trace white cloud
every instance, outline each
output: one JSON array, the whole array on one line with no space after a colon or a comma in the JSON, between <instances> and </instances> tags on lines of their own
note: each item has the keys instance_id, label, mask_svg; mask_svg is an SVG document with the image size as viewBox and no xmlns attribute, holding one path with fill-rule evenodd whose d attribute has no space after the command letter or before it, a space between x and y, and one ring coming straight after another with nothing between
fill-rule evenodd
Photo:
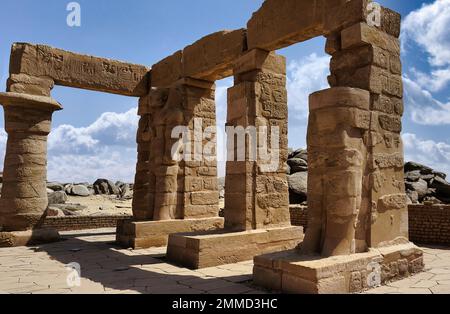
<instances>
[{"instance_id":1,"label":"white cloud","mask_svg":"<svg viewBox=\"0 0 450 314\"><path fill-rule=\"evenodd\" d=\"M93 181L98 178L106 178L114 180L122 180L133 182L137 156L135 139L138 125L137 109L134 108L124 113L118 113L108 112L104 113L94 122L90 126L78 128L70 125L61 125L57 127L50 133L48 141L48 179L65 182L70 181Z\"/></svg>"},{"instance_id":2,"label":"white cloud","mask_svg":"<svg viewBox=\"0 0 450 314\"><path fill-rule=\"evenodd\" d=\"M297 120L303 121L308 117L309 111L308 100L311 93L330 87L329 86L327 79L329 72L330 57L325 55L319 56L314 53L299 61L294 60L290 62L287 68L288 72L288 80L287 84L289 109L291 117Z\"/></svg>"},{"instance_id":3,"label":"white cloud","mask_svg":"<svg viewBox=\"0 0 450 314\"><path fill-rule=\"evenodd\" d=\"M421 87L417 82L412 80L406 75L403 77L404 87L404 99L408 113L413 121L416 123L424 125L443 125L450 124L450 103L443 103L433 97L431 93Z\"/></svg>"},{"instance_id":4,"label":"white cloud","mask_svg":"<svg viewBox=\"0 0 450 314\"><path fill-rule=\"evenodd\" d=\"M432 140L424 140L414 134L408 133L403 135L405 151L405 161L413 161L421 163L430 167L437 171L441 171L450 175L450 144L442 142L436 142Z\"/></svg>"},{"instance_id":5,"label":"white cloud","mask_svg":"<svg viewBox=\"0 0 450 314\"><path fill-rule=\"evenodd\" d=\"M428 55L428 61L432 68L433 68L429 74L415 70L416 80L421 87L433 91L439 91L445 88L450 81L450 34L448 31L450 28L450 0L436 0L435 2L425 5L409 14L404 20L402 27L403 31L402 35L403 41L403 46L406 48L409 42L413 42L423 49Z\"/></svg>"},{"instance_id":6,"label":"white cloud","mask_svg":"<svg viewBox=\"0 0 450 314\"><path fill-rule=\"evenodd\" d=\"M93 123L86 127L77 128L70 125L60 125L51 132L48 139L48 179L53 181L70 182L92 182L98 178L106 178L114 180L123 180L133 183L137 156L135 139L138 123L137 109L135 108L123 113L104 113ZM0 132L0 161L3 166L7 136L3 128Z\"/></svg>"}]
</instances>

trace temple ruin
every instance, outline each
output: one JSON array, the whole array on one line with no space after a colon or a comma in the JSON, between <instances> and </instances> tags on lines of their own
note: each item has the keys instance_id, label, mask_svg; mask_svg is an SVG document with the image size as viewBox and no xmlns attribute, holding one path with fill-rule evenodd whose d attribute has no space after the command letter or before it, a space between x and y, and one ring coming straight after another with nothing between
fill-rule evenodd
<instances>
[{"instance_id":1,"label":"temple ruin","mask_svg":"<svg viewBox=\"0 0 450 314\"><path fill-rule=\"evenodd\" d=\"M421 271L424 267L422 251L408 241L408 216L404 183L402 139L403 94L400 53L400 14L366 0L267 0L249 21L246 29L218 32L207 36L149 67L77 54L45 46L19 43L12 46L7 93L0 93L0 103L5 107L5 126L8 136L0 210L0 246L10 246L57 240L58 232L39 228L47 208L46 179L46 140L51 128L52 113L63 107L49 95L54 84L139 98L138 156L133 204L133 220L120 222L117 229L117 242L126 247L140 248L168 245L168 261L194 268L213 266L255 258L254 280L259 285L279 291L295 293L337 293L356 292ZM285 57L276 54L276 50L320 36L327 37L325 51L332 56L328 80L331 88L313 93L309 100L310 112L307 137L310 168L308 180L308 227L305 236L301 227L291 227L285 165L288 154L287 138L288 126ZM226 169L225 218L219 218L218 211L217 161L205 157L201 160L174 160L171 150L179 139L171 138L173 128L182 125L193 131L196 119L201 119L203 130L216 124L215 109L215 80L234 76L234 86L228 90L227 126L278 127L280 135L275 169L266 166L274 160L253 159L247 148L244 161L227 160ZM206 139L194 137L192 144L203 143ZM265 135L268 143L273 139L270 132ZM227 147L237 154L238 146Z\"/></svg>"}]
</instances>

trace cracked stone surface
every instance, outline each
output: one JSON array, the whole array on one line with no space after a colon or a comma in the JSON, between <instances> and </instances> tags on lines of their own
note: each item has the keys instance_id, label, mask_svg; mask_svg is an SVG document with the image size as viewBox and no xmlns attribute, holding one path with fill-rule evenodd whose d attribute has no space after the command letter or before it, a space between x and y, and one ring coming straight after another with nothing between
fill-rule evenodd
<instances>
[{"instance_id":1,"label":"cracked stone surface","mask_svg":"<svg viewBox=\"0 0 450 314\"><path fill-rule=\"evenodd\" d=\"M259 294L268 292L252 285L252 274L253 262L249 261L197 270L191 270L165 263L165 248L155 248L135 251L120 248L114 245L115 229L101 229L72 232L62 232L66 241L33 247L0 248L0 293L29 294L195 294ZM414 293L427 294L450 293L450 248L438 247L424 247L426 267L426 271L413 277L365 292L382 294L389 293ZM68 285L67 278L74 271L65 266L70 263L78 263L81 268L80 285Z\"/></svg>"},{"instance_id":2,"label":"cracked stone surface","mask_svg":"<svg viewBox=\"0 0 450 314\"><path fill-rule=\"evenodd\" d=\"M437 247L428 246L430 247L421 247L424 252L424 256L425 268L424 272L418 274L412 277L391 283L385 286L379 287L366 292L364 293L375 294L450 294L450 247L435 246Z\"/></svg>"}]
</instances>

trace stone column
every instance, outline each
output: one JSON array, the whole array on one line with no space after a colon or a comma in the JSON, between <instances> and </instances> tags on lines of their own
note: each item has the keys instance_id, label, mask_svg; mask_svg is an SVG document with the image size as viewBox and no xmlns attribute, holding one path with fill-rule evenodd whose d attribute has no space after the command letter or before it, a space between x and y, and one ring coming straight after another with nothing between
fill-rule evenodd
<instances>
[{"instance_id":1,"label":"stone column","mask_svg":"<svg viewBox=\"0 0 450 314\"><path fill-rule=\"evenodd\" d=\"M403 149L401 137L403 106L403 93L401 71L399 34L400 30L400 19L399 15L383 7L380 28L371 27L365 23L357 23L340 32L328 35L326 50L332 56L329 83L334 88L312 95L310 100L311 112L308 139L310 154L315 154L311 160L308 189L309 215L309 225L303 248L307 251L316 251L328 256L364 252L368 249L388 245L400 239L407 242L408 234L408 217L403 174ZM328 168L327 163L334 167L346 165L337 176ZM335 193L330 193L326 185L334 179ZM333 152L335 145L339 145L339 151ZM344 190L337 191L338 186L343 186ZM325 110L330 103L334 106ZM354 186L353 190L346 189Z\"/></svg>"},{"instance_id":2,"label":"stone column","mask_svg":"<svg viewBox=\"0 0 450 314\"><path fill-rule=\"evenodd\" d=\"M47 148L47 136L51 129L51 120L53 111L62 109L59 103L49 97L9 92L0 94L0 103L4 106L5 118L5 127L8 137L3 176L3 186L0 204L0 225L3 232L29 230L37 227L45 212L48 204L46 184Z\"/></svg>"},{"instance_id":3,"label":"stone column","mask_svg":"<svg viewBox=\"0 0 450 314\"><path fill-rule=\"evenodd\" d=\"M287 158L287 110L286 67L285 58L259 49L255 49L242 56L236 63L234 68L235 86L228 90L228 108L227 127L234 127L235 133L228 132L228 150L231 160L227 160L227 168L225 200L225 226L230 229L237 230L248 230L290 226L288 191L285 162Z\"/></svg>"},{"instance_id":4,"label":"stone column","mask_svg":"<svg viewBox=\"0 0 450 314\"><path fill-rule=\"evenodd\" d=\"M359 231L359 238L365 238L368 247L377 247L385 245L399 238L408 238L408 216L404 183L403 158L403 147L401 138L403 107L403 87L401 74L402 70L400 58L400 43L398 38L400 33L400 17L397 13L382 7L381 27L371 27L365 23L359 23L344 29L341 33L341 44L332 55L330 85L335 86L349 86L363 89L370 92L370 132L365 140L367 147L369 160L363 185L367 187L366 195L369 205L364 229L362 223Z\"/></svg>"},{"instance_id":5,"label":"stone column","mask_svg":"<svg viewBox=\"0 0 450 314\"><path fill-rule=\"evenodd\" d=\"M219 200L218 183L217 156L217 141L215 138L216 122L215 86L212 82L188 78L182 80L181 85L183 92L183 112L184 122L191 134L191 138L192 142L189 147L191 154L191 160L185 160L180 163L183 170L183 183L182 190L184 194L184 219L192 219L218 217Z\"/></svg>"},{"instance_id":6,"label":"stone column","mask_svg":"<svg viewBox=\"0 0 450 314\"><path fill-rule=\"evenodd\" d=\"M150 95L140 98L139 103L138 115L140 116L139 124L136 138L137 144L137 154L138 152L135 179L134 183L132 207L134 219L138 221L153 220L153 209L151 197L152 181L154 186L154 180L151 180L150 169L150 149L152 134L152 116L149 104L152 93Z\"/></svg>"},{"instance_id":7,"label":"stone column","mask_svg":"<svg viewBox=\"0 0 450 314\"><path fill-rule=\"evenodd\" d=\"M307 137L309 158L308 189L308 229L302 247L305 253L320 253L324 256L343 255L366 251L366 247L359 248L357 244L356 230L359 224L358 218L361 210L368 206L363 201L363 179L365 172L367 151L364 140L367 136L370 124L369 99L369 92L353 88L340 87L326 90L315 93L310 96L310 111Z\"/></svg>"},{"instance_id":8,"label":"stone column","mask_svg":"<svg viewBox=\"0 0 450 314\"><path fill-rule=\"evenodd\" d=\"M207 128L216 127L214 91L214 84L210 82L186 78L167 88L153 88L148 96L141 99L139 113L141 117L137 138L138 144L138 161L135 185L136 193L133 200L133 211L135 220L150 220L159 221L163 220L205 218L218 216L218 206L219 198L218 194L216 149L215 144L204 138L204 132ZM190 160L176 160L172 154L173 147L179 142L180 138L172 138L172 133L176 127L184 127L189 131L189 135L181 133L180 136L189 136L192 141L187 143L190 147L180 146L179 153L183 155L188 151ZM206 145L213 146L208 155L204 155ZM199 135L194 135L196 130Z\"/></svg>"}]
</instances>

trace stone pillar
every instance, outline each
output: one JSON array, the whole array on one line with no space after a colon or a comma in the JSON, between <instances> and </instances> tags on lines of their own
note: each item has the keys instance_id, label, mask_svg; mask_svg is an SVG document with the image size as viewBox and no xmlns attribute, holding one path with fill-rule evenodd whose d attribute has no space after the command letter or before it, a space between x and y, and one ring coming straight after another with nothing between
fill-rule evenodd
<instances>
[{"instance_id":1,"label":"stone pillar","mask_svg":"<svg viewBox=\"0 0 450 314\"><path fill-rule=\"evenodd\" d=\"M287 110L286 67L285 58L266 51L255 49L245 54L234 63L235 86L228 90L228 115L227 119L228 157L226 170L225 209L225 229L219 232L182 234L170 234L167 255L169 261L194 269L209 267L249 260L260 254L269 253L295 248L303 238L303 227L291 227L289 210L288 187L286 174L287 150ZM219 199L215 193L205 192L192 194L191 200L208 202ZM207 170L210 176L216 175L215 166L197 168L197 176L205 175ZM204 109L198 112L208 112Z\"/></svg>"},{"instance_id":2,"label":"stone pillar","mask_svg":"<svg viewBox=\"0 0 450 314\"><path fill-rule=\"evenodd\" d=\"M257 257L254 264L254 282L270 289L291 293L349 293L357 292L412 275L423 270L423 251L408 240L408 216L403 174L403 149L400 135L402 126L403 100L400 55L400 15L386 8L381 8L381 17L379 26L370 26L366 23L349 23L350 17L327 34L326 52L332 55L330 82L331 88L311 95L308 133L309 167L308 190L308 229L300 250ZM366 11L368 1L347 1L349 5L356 4L359 12ZM340 15L330 11L329 17L334 18ZM345 9L346 16L353 11Z\"/></svg>"},{"instance_id":3,"label":"stone pillar","mask_svg":"<svg viewBox=\"0 0 450 314\"><path fill-rule=\"evenodd\" d=\"M366 226L361 220L361 227L358 231L360 238L365 238L368 247L377 247L385 245L399 238L408 238L408 216L404 183L403 158L403 147L401 138L403 107L403 87L401 74L402 70L400 58L400 43L398 37L400 33L400 17L395 12L382 8L381 28L370 27L365 23L359 23L345 29L341 33L341 45L332 55L330 83L333 86L349 86L363 89L370 92L370 130L366 139L368 163L364 180L364 186L368 187L365 193L369 205L366 215Z\"/></svg>"},{"instance_id":4,"label":"stone pillar","mask_svg":"<svg viewBox=\"0 0 450 314\"><path fill-rule=\"evenodd\" d=\"M154 182L150 173L151 169L150 164L150 158L152 131L152 113L149 105L150 101L149 99L153 94L152 92L150 95L140 98L139 101L138 115L140 116L139 124L136 138L137 144L137 152L138 152L136 169L132 207L134 219L138 221L153 220L153 204L151 191L154 186Z\"/></svg>"},{"instance_id":5,"label":"stone pillar","mask_svg":"<svg viewBox=\"0 0 450 314\"><path fill-rule=\"evenodd\" d=\"M180 86L183 91L183 99L182 112L184 119L184 124L190 132L192 142L189 147L191 154L191 160L184 160L181 164L183 171L183 183L182 190L184 194L184 208L183 217L186 219L194 219L212 217L218 217L219 198L218 185L217 154L216 121L215 86L214 83L207 81L192 79L183 79ZM188 148L184 146L184 151Z\"/></svg>"},{"instance_id":6,"label":"stone pillar","mask_svg":"<svg viewBox=\"0 0 450 314\"><path fill-rule=\"evenodd\" d=\"M228 90L228 108L227 127L234 127L235 132L228 132L228 150L231 160L227 160L227 169L225 199L225 224L227 228L238 230L248 230L290 226L288 190L285 161L287 160L287 118L286 63L284 57L261 50L255 49L242 56L236 63L234 68L235 86ZM245 141L242 140L245 135Z\"/></svg>"},{"instance_id":7,"label":"stone pillar","mask_svg":"<svg viewBox=\"0 0 450 314\"><path fill-rule=\"evenodd\" d=\"M47 136L51 129L51 120L53 111L62 109L59 103L49 97L8 92L0 94L0 103L4 106L5 118L5 127L8 137L3 175L3 186L0 204L0 225L3 232L30 230L37 227L39 222L43 217L48 204L46 185L47 145Z\"/></svg>"},{"instance_id":8,"label":"stone pillar","mask_svg":"<svg viewBox=\"0 0 450 314\"><path fill-rule=\"evenodd\" d=\"M138 168L143 170L136 176L145 179L145 192L135 198L135 205L143 204L148 218L157 221L161 220L218 217L218 204L219 200L217 178L216 145L207 139L204 132L207 128L216 127L215 115L214 84L209 82L191 79L184 79L170 88L157 88L152 90L150 96L148 114L142 117L141 122L142 126L138 132L138 139L143 143L138 147L149 154L139 153L144 162L138 162ZM172 157L174 147L180 143L178 153L185 159L179 159ZM179 127L180 133L174 128ZM180 140L187 140L183 144Z\"/></svg>"},{"instance_id":9,"label":"stone pillar","mask_svg":"<svg viewBox=\"0 0 450 314\"><path fill-rule=\"evenodd\" d=\"M363 179L365 174L367 150L363 139L367 137L370 124L369 99L369 92L353 88L337 87L315 93L310 96L310 110L307 139L309 156L308 191L308 229L302 247L305 253L320 253L324 256L345 255L354 253L365 252L367 248L364 239L362 244L358 243L356 231L360 223L360 212L367 208L363 193Z\"/></svg>"},{"instance_id":10,"label":"stone pillar","mask_svg":"<svg viewBox=\"0 0 450 314\"><path fill-rule=\"evenodd\" d=\"M116 240L123 246L137 248L146 248L154 246L163 246L167 244L169 234L203 230L216 230L223 227L223 218L219 217L219 201L216 154L216 146L204 131L208 128L216 126L214 92L214 83L206 81L184 78L167 87L153 87L148 96L141 98L139 109L141 118L137 136L138 146L138 159L133 202L133 221L122 221L118 223Z\"/></svg>"}]
</instances>

